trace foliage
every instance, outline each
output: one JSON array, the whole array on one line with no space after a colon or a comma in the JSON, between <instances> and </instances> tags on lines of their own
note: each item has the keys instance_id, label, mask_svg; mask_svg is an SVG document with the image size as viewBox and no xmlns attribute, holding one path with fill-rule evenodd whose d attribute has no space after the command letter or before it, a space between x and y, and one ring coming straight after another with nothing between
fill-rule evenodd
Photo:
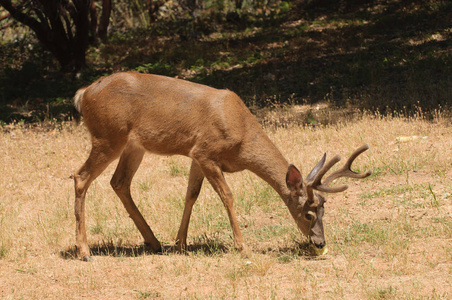
<instances>
[{"instance_id":1,"label":"foliage","mask_svg":"<svg viewBox=\"0 0 452 300\"><path fill-rule=\"evenodd\" d=\"M90 0L80 0L66 1L56 0L52 1L36 0L27 2L7 0L0 0L0 4L9 12L12 18L31 29L35 34L40 43L57 59L60 64L62 69L70 70L75 69L79 69L85 66L85 52L88 46L89 28L89 22L88 17Z\"/></svg>"},{"instance_id":2,"label":"foliage","mask_svg":"<svg viewBox=\"0 0 452 300\"><path fill-rule=\"evenodd\" d=\"M90 47L87 54L88 67L77 75L61 75L48 52L26 34L1 42L0 100L1 110L0 119L6 122L23 119L30 121L45 117L61 119L70 117L70 99L78 87L88 84L100 76L126 70L175 76L220 88L227 88L239 94L250 107L282 103L309 103L326 102L341 107L355 106L391 114L395 112L412 113L421 108L426 113L439 109L448 109L451 104L451 58L450 28L448 22L451 18L452 5L446 1L343 1L332 3L328 1L264 2L244 2L241 9L235 9L232 2L208 1L188 13L180 2L166 2L160 7L157 21L151 22L146 12L147 6L135 1L120 1L113 7L110 32L106 43Z\"/></svg>"}]
</instances>

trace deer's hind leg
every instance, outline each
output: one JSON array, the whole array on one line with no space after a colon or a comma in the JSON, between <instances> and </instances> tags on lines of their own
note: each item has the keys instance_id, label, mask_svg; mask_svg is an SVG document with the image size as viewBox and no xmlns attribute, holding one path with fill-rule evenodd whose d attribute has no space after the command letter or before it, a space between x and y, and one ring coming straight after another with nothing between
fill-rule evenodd
<instances>
[{"instance_id":1,"label":"deer's hind leg","mask_svg":"<svg viewBox=\"0 0 452 300\"><path fill-rule=\"evenodd\" d=\"M136 172L143 158L145 151L143 148L134 145L130 143L126 147L121 155L118 165L110 183L116 193L122 202L129 215L144 238L145 243L149 244L153 251L157 252L161 251L161 245L135 204L132 198L130 188L132 179Z\"/></svg>"},{"instance_id":2,"label":"deer's hind leg","mask_svg":"<svg viewBox=\"0 0 452 300\"><path fill-rule=\"evenodd\" d=\"M92 149L88 158L82 166L74 175L75 197L75 203L74 207L76 220L76 242L77 256L86 261L91 260L90 253L87 241L85 221L85 197L88 189L93 180L99 176L111 162L119 156L124 146L122 142L111 143L105 140L99 140L93 137Z\"/></svg>"}]
</instances>

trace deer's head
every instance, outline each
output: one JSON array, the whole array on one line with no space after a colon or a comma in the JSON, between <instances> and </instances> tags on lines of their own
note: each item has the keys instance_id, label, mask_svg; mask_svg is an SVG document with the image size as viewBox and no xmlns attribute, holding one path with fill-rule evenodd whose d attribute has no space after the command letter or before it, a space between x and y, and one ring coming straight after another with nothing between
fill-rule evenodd
<instances>
[{"instance_id":1,"label":"deer's head","mask_svg":"<svg viewBox=\"0 0 452 300\"><path fill-rule=\"evenodd\" d=\"M326 201L325 197L323 193L337 193L345 191L348 187L347 185L333 187L328 184L340 177L364 178L370 175L371 171L363 173L357 173L351 170L351 165L357 156L368 149L369 145L364 145L354 151L343 167L332 173L322 182L323 176L341 159L340 156L335 156L326 163L326 153L304 180L299 170L294 166L290 164L286 177L286 183L291 193L288 205L290 211L302 233L308 237L315 253L326 253L324 231L322 218L324 214L324 205Z\"/></svg>"}]
</instances>

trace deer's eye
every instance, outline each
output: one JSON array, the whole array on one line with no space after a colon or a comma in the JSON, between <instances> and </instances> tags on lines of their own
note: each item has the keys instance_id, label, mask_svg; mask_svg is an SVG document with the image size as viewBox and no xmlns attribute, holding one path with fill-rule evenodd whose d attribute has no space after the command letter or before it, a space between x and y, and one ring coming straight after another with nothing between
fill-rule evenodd
<instances>
[{"instance_id":1,"label":"deer's eye","mask_svg":"<svg viewBox=\"0 0 452 300\"><path fill-rule=\"evenodd\" d=\"M305 219L310 222L315 222L315 221L317 217L315 213L311 211L307 212L305 215Z\"/></svg>"}]
</instances>

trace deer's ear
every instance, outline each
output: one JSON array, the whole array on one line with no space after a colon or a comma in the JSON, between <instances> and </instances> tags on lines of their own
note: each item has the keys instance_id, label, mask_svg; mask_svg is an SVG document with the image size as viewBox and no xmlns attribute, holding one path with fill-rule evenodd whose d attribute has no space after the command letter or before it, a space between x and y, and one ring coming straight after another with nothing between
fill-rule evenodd
<instances>
[{"instance_id":1,"label":"deer's ear","mask_svg":"<svg viewBox=\"0 0 452 300\"><path fill-rule=\"evenodd\" d=\"M323 167L325 163L326 159L326 152L322 158L311 171L306 178L306 181L309 182L313 180L318 173Z\"/></svg>"},{"instance_id":2,"label":"deer's ear","mask_svg":"<svg viewBox=\"0 0 452 300\"><path fill-rule=\"evenodd\" d=\"M286 176L286 184L290 191L298 191L301 189L303 180L302 181L302 176L300 172L295 166L291 164L288 169Z\"/></svg>"}]
</instances>

